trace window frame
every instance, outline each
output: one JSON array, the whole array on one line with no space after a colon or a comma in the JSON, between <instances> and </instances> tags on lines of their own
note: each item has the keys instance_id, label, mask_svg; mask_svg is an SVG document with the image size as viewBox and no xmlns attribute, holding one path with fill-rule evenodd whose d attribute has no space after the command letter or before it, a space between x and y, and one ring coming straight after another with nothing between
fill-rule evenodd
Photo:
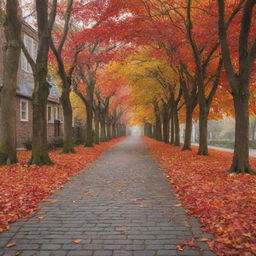
<instances>
[{"instance_id":1,"label":"window frame","mask_svg":"<svg viewBox=\"0 0 256 256\"><path fill-rule=\"evenodd\" d=\"M29 120L29 104L28 100L22 99L20 99L20 121L24 122L28 122ZM26 118L23 118L23 115L22 115L24 111L23 112L22 103L25 103L26 105L26 111L25 109Z\"/></svg>"},{"instance_id":2,"label":"window frame","mask_svg":"<svg viewBox=\"0 0 256 256\"><path fill-rule=\"evenodd\" d=\"M51 105L47 105L47 122L49 123L53 123L53 107ZM49 108L50 110L50 120L49 117Z\"/></svg>"},{"instance_id":3,"label":"window frame","mask_svg":"<svg viewBox=\"0 0 256 256\"><path fill-rule=\"evenodd\" d=\"M34 38L29 35L25 33L24 33L23 37L23 41L25 46L28 51L28 52L34 61L36 61L37 54L38 48L38 43ZM22 51L21 54L21 69L26 72L32 74L32 69L26 57ZM30 47L28 47L28 46L30 42Z\"/></svg>"}]
</instances>

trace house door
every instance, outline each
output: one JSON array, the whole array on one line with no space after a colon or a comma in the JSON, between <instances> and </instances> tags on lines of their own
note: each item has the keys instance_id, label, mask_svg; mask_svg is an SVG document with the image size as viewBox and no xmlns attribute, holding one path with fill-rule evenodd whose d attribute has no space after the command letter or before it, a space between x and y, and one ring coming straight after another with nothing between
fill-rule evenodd
<instances>
[{"instance_id":1,"label":"house door","mask_svg":"<svg viewBox=\"0 0 256 256\"><path fill-rule=\"evenodd\" d=\"M58 120L54 120L54 135L55 137L60 136L60 121Z\"/></svg>"}]
</instances>

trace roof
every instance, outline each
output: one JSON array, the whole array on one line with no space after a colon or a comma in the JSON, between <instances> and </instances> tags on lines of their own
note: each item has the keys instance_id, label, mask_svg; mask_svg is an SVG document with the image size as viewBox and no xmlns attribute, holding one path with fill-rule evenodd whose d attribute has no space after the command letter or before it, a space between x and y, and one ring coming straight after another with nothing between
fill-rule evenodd
<instances>
[{"instance_id":1,"label":"roof","mask_svg":"<svg viewBox=\"0 0 256 256\"><path fill-rule=\"evenodd\" d=\"M25 97L32 98L33 91L34 87L34 83L33 83L26 81L22 80L18 88L17 89L17 94ZM54 102L59 103L59 99L60 95L58 91L57 87L53 82L49 81L47 82L51 85L50 92L48 98L48 100Z\"/></svg>"}]
</instances>

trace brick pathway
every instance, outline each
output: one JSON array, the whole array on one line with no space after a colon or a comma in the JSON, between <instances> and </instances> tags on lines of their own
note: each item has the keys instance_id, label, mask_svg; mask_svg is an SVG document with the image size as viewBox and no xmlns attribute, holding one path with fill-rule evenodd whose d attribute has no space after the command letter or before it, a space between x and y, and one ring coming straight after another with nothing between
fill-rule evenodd
<instances>
[{"instance_id":1,"label":"brick pathway","mask_svg":"<svg viewBox=\"0 0 256 256\"><path fill-rule=\"evenodd\" d=\"M178 203L174 194L170 192L170 186L159 167L152 159L146 150L142 140L138 137L129 137L107 152L90 167L74 178L61 190L57 191L50 199L55 201L41 203L41 209L36 216L27 221L22 221L12 224L10 231L0 233L0 251L3 255L42 256L106 256L110 255L119 256L150 256L193 255L208 256L212 255L205 243L201 243L204 249L198 249L187 247L181 252L176 251L176 245L183 239L192 239L194 234L205 236L200 230L196 220L185 216L184 210L180 207L174 206ZM7 249L3 248L8 242L15 242L17 246ZM80 238L81 242L76 245L73 241ZM44 215L43 219L37 218Z\"/></svg>"}]
</instances>

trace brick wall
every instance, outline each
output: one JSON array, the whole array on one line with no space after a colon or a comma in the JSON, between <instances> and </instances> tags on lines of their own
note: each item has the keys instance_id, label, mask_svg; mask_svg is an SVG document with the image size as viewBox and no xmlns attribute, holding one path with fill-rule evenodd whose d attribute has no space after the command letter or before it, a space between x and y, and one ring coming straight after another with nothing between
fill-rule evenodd
<instances>
[{"instance_id":1,"label":"brick wall","mask_svg":"<svg viewBox=\"0 0 256 256\"><path fill-rule=\"evenodd\" d=\"M16 120L17 140L17 147L20 148L25 148L24 143L28 140L32 138L32 103L30 99L24 97L18 96L17 95L16 108ZM21 113L20 115L21 109L21 100L24 100L28 102L28 121L21 121ZM55 137L55 131L54 122L49 122L47 128L47 136L49 141L53 138ZM56 103L50 102L48 102L48 106L55 107L60 107L60 105ZM60 129L60 135L63 135L63 125L61 122Z\"/></svg>"}]
</instances>

